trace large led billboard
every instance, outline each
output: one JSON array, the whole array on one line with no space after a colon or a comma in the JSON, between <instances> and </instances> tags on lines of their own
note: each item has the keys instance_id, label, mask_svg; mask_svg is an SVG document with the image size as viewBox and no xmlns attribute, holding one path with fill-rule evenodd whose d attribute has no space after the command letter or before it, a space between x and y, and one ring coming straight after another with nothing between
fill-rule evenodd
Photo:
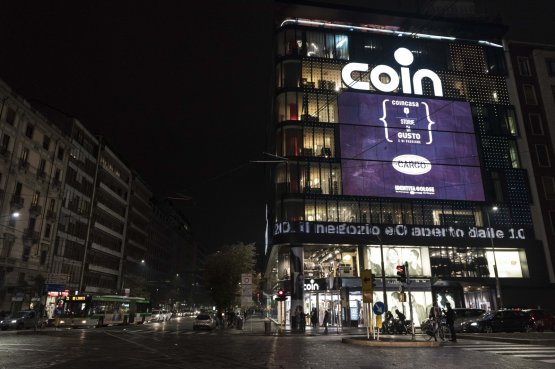
<instances>
[{"instance_id":1,"label":"large led billboard","mask_svg":"<svg viewBox=\"0 0 555 369\"><path fill-rule=\"evenodd\" d=\"M479 201L484 201L484 195L475 135L470 106L465 102L398 96L380 95L351 92L343 92L339 97L340 143L342 167L343 194L347 195Z\"/></svg>"}]
</instances>

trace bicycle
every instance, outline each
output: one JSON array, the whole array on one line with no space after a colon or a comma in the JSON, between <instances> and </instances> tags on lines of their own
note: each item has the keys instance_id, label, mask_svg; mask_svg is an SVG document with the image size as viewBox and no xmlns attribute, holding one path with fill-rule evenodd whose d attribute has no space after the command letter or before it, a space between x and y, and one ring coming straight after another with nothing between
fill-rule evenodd
<instances>
[{"instance_id":1,"label":"bicycle","mask_svg":"<svg viewBox=\"0 0 555 369\"><path fill-rule=\"evenodd\" d=\"M426 340L430 341L434 337L441 339L441 341L450 340L451 338L451 332L445 318L441 317L438 324L435 324L434 319L429 319L423 322L421 326L421 331L427 334Z\"/></svg>"}]
</instances>

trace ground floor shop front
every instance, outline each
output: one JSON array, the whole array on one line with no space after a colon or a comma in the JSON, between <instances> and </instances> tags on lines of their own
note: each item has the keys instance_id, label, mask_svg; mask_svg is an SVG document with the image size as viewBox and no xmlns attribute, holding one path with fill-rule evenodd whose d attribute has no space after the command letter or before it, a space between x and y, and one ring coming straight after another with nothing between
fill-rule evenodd
<instances>
[{"instance_id":1,"label":"ground floor shop front","mask_svg":"<svg viewBox=\"0 0 555 369\"><path fill-rule=\"evenodd\" d=\"M526 249L500 245L496 247L397 245L374 244L362 245L337 245L308 244L304 245L280 245L271 257L273 265L272 288L283 288L287 293L287 300L281 303L280 308L274 307L276 318L285 325L295 326L301 311L307 318L306 326L310 325L309 317L314 310L318 319L318 325L322 325L325 312L329 311L331 326L365 326L360 276L362 270L371 270L376 277L373 302L382 301L391 312L398 310L410 318L409 299L412 306L412 318L417 326L427 317L433 302L437 302L440 308L445 308L447 301L455 308L461 307L493 310L500 307L497 290L497 280L526 281L530 276ZM397 280L397 266L406 264L411 289Z\"/></svg>"},{"instance_id":2,"label":"ground floor shop front","mask_svg":"<svg viewBox=\"0 0 555 369\"><path fill-rule=\"evenodd\" d=\"M398 310L410 320L411 314L410 306L412 306L412 318L417 328L429 315L434 300L442 310L446 308L446 303L450 303L452 307L480 308L487 310L495 309L495 287L493 282L488 285L480 285L472 282L434 281L430 279L416 279L412 281L410 295L407 288L394 279L386 278L386 289L384 294L383 287L376 288L373 294L373 302L383 302L389 311L394 312ZM292 303L290 298L282 302L274 301L274 318L283 325L292 329L300 329L301 314L304 314L305 326L311 326L311 316L315 311L317 319L317 326L323 326L325 311L329 312L330 320L329 327L366 327L366 313L364 309L360 278L341 278L337 289L326 289L327 280L307 279L301 305Z\"/></svg>"}]
</instances>

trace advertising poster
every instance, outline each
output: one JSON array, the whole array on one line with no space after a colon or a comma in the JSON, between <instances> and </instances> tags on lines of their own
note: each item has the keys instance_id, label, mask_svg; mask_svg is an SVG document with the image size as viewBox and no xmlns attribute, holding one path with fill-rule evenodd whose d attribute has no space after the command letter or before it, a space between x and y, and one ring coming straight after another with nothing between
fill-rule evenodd
<instances>
[{"instance_id":1,"label":"advertising poster","mask_svg":"<svg viewBox=\"0 0 555 369\"><path fill-rule=\"evenodd\" d=\"M435 99L344 92L339 97L340 143L342 166L343 194L349 195L478 201L485 200L475 135L470 106L467 102L441 100Z\"/></svg>"}]
</instances>

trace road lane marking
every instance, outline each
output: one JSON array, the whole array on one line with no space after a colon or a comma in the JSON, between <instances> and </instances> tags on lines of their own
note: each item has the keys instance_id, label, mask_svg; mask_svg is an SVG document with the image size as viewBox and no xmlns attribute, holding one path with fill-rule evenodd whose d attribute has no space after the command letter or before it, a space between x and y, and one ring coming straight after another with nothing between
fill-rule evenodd
<instances>
[{"instance_id":1,"label":"road lane marking","mask_svg":"<svg viewBox=\"0 0 555 369\"><path fill-rule=\"evenodd\" d=\"M143 348L153 353L156 353L164 356L168 358L170 358L170 356L148 346L137 342L132 341L122 337L116 336L118 335L111 334L107 332L103 332L106 334L114 338L116 338L129 343Z\"/></svg>"}]
</instances>

